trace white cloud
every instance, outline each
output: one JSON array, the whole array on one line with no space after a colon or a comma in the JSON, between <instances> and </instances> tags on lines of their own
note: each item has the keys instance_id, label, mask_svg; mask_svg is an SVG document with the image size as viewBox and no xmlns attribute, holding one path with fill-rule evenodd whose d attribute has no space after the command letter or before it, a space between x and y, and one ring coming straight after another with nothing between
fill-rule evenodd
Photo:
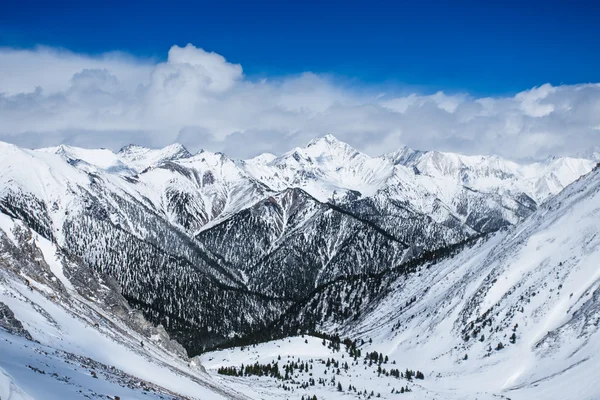
<instances>
[{"instance_id":1,"label":"white cloud","mask_svg":"<svg viewBox=\"0 0 600 400\"><path fill-rule=\"evenodd\" d=\"M73 75L87 69L105 69L118 78L127 90L132 90L139 84L147 81L154 67L154 63L149 60L140 60L118 52L110 53L95 57L73 53L65 50L40 46L32 50L13 49L0 47L0 93L11 95L33 91L39 86L48 94L63 91L69 88Z\"/></svg>"},{"instance_id":2,"label":"white cloud","mask_svg":"<svg viewBox=\"0 0 600 400\"><path fill-rule=\"evenodd\" d=\"M517 94L516 99L521 102L520 106L522 111L527 115L533 117L543 117L548 115L554 111L554 104L543 102L549 95L556 93L557 88L553 87L549 84L546 84Z\"/></svg>"},{"instance_id":3,"label":"white cloud","mask_svg":"<svg viewBox=\"0 0 600 400\"><path fill-rule=\"evenodd\" d=\"M225 151L235 157L248 157L263 151L280 153L320 135L331 133L370 154L380 154L405 144L414 148L447 150L473 154L496 154L513 159L536 158L585 152L600 143L600 84L554 86L547 84L507 97L478 98L467 94L381 94L378 88L343 83L334 77L308 73L256 81L244 76L242 66L228 62L223 56L188 45L184 47L172 46L166 62L157 63L117 53L91 56L42 47L31 50L0 49L0 139L31 147L65 142L77 145L117 148L130 142L159 147L179 140L193 151L202 148Z\"/></svg>"}]
</instances>

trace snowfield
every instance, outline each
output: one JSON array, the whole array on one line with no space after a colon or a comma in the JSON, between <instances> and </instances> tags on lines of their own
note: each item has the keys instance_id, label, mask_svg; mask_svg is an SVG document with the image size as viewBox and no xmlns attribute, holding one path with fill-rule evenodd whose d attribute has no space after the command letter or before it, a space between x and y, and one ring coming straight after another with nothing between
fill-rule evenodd
<instances>
[{"instance_id":1,"label":"snowfield","mask_svg":"<svg viewBox=\"0 0 600 400\"><path fill-rule=\"evenodd\" d=\"M397 378L388 374L391 369L398 369L403 373L408 368L412 370L412 360L391 358L381 364L383 373L378 372L379 364L366 362L362 356L354 360L346 351L343 345L341 350L337 351L330 348L331 341L315 337L306 335L293 337L242 348L236 348L208 353L201 357L202 363L213 376L224 384L244 391L256 399L300 399L315 396L319 399L383 398L388 399L432 399L441 398L464 399L471 398L461 394L455 396L448 392L437 392L437 380L432 376L426 376L424 380ZM237 367L257 363L262 364L277 363L280 369L291 363L308 365L308 370L296 371L289 380L279 380L269 377L246 376L242 377L223 376L216 373L219 367ZM494 398L492 394L480 393L481 399ZM365 344L362 346L364 352L367 348L374 349L378 346ZM411 391L404 392L405 387ZM341 385L342 391L337 387Z\"/></svg>"}]
</instances>

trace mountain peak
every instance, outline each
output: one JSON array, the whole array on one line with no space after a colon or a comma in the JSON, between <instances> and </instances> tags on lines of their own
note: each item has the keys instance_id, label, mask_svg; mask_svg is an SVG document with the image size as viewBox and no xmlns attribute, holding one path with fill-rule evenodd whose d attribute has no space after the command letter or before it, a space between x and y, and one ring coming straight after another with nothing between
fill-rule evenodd
<instances>
[{"instance_id":1,"label":"mountain peak","mask_svg":"<svg viewBox=\"0 0 600 400\"><path fill-rule=\"evenodd\" d=\"M393 152L385 154L382 157L396 165L403 165L408 166L417 160L424 153L420 151L412 149L406 146L404 146L399 149Z\"/></svg>"},{"instance_id":2,"label":"mountain peak","mask_svg":"<svg viewBox=\"0 0 600 400\"><path fill-rule=\"evenodd\" d=\"M140 149L144 149L144 147L131 143L122 147L118 150L117 154L126 153L127 153L133 150Z\"/></svg>"},{"instance_id":3,"label":"mountain peak","mask_svg":"<svg viewBox=\"0 0 600 400\"><path fill-rule=\"evenodd\" d=\"M277 156L271 153L266 152L268 153L262 153L252 158L243 161L246 163L267 164L271 162L277 158Z\"/></svg>"},{"instance_id":4,"label":"mountain peak","mask_svg":"<svg viewBox=\"0 0 600 400\"><path fill-rule=\"evenodd\" d=\"M159 149L142 146L134 144L130 144L123 147L118 151L118 154L126 155L131 154L149 153L149 152L166 154L179 155L179 158L186 158L191 156L191 154L186 147L179 143L174 143Z\"/></svg>"},{"instance_id":5,"label":"mountain peak","mask_svg":"<svg viewBox=\"0 0 600 400\"><path fill-rule=\"evenodd\" d=\"M347 143L340 140L331 134L329 132L327 135L319 137L310 141L306 146L305 149L314 148L347 148L351 149L356 152L359 152Z\"/></svg>"},{"instance_id":6,"label":"mountain peak","mask_svg":"<svg viewBox=\"0 0 600 400\"><path fill-rule=\"evenodd\" d=\"M185 146L179 143L174 143L172 144L167 146L162 149L162 152L180 156L177 158L186 158L191 156L192 155L187 149Z\"/></svg>"},{"instance_id":7,"label":"mountain peak","mask_svg":"<svg viewBox=\"0 0 600 400\"><path fill-rule=\"evenodd\" d=\"M299 150L303 153L312 158L318 158L323 156L334 157L341 157L341 159L354 158L360 155L367 157L350 145L338 139L334 135L328 134L313 140L304 148Z\"/></svg>"},{"instance_id":8,"label":"mountain peak","mask_svg":"<svg viewBox=\"0 0 600 400\"><path fill-rule=\"evenodd\" d=\"M319 146L317 145L324 144L329 146L336 145L341 145L350 146L346 143L341 141L331 134L327 134L323 136L312 140L308 143L307 148L310 147Z\"/></svg>"},{"instance_id":9,"label":"mountain peak","mask_svg":"<svg viewBox=\"0 0 600 400\"><path fill-rule=\"evenodd\" d=\"M170 161L180 159L188 158L192 156L190 152L182 145L178 143L174 143L161 149L153 149L135 145L129 145L122 148L118 153L120 157L127 161L127 163L134 166L138 170L143 170L151 166L160 164L165 161Z\"/></svg>"}]
</instances>

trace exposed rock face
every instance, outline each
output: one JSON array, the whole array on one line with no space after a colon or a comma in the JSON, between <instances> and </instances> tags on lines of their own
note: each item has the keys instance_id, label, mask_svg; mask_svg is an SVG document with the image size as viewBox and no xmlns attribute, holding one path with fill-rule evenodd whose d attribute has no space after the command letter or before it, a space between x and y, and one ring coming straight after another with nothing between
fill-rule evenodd
<instances>
[{"instance_id":1,"label":"exposed rock face","mask_svg":"<svg viewBox=\"0 0 600 400\"><path fill-rule=\"evenodd\" d=\"M22 324L19 320L15 318L14 314L10 308L4 303L0 302L0 328L5 330L12 334L24 337L32 341L32 337L28 331L24 328Z\"/></svg>"}]
</instances>

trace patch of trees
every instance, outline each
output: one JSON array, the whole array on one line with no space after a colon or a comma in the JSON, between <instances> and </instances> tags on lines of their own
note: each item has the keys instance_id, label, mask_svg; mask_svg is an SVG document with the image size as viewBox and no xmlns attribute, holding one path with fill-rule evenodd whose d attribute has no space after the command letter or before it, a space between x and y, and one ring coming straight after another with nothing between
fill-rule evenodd
<instances>
[{"instance_id":1,"label":"patch of trees","mask_svg":"<svg viewBox=\"0 0 600 400\"><path fill-rule=\"evenodd\" d=\"M259 376L272 377L278 379L282 379L282 376L279 370L279 367L277 362L266 364L259 364L257 361L254 365L242 365L239 369L235 367L222 367L218 368L217 373L223 375L240 377L245 376Z\"/></svg>"},{"instance_id":2,"label":"patch of trees","mask_svg":"<svg viewBox=\"0 0 600 400\"><path fill-rule=\"evenodd\" d=\"M368 273L357 275L341 276L319 286L302 299L295 302L274 322L241 337L237 337L227 342L206 350L208 351L269 341L302 334L307 334L323 338L338 343L334 336L329 336L318 331L317 327L324 321L334 321L343 322L357 315L357 308L362 309L371 302L375 301L393 289L392 285L399 277L417 272L425 265L429 266L457 254L465 248L475 243L487 235L478 235L456 244L421 253L418 257L377 273ZM405 308L417 301L415 297L407 300ZM353 304L351 314L347 309L346 304Z\"/></svg>"},{"instance_id":3,"label":"patch of trees","mask_svg":"<svg viewBox=\"0 0 600 400\"><path fill-rule=\"evenodd\" d=\"M392 394L397 393L403 394L404 393L410 392L413 390L409 389L408 385L405 387L401 387L400 391L394 388L393 388L391 392Z\"/></svg>"},{"instance_id":4,"label":"patch of trees","mask_svg":"<svg viewBox=\"0 0 600 400\"><path fill-rule=\"evenodd\" d=\"M405 372L400 374L400 377L406 378L408 380L412 380L413 378L423 380L424 378L424 374L420 371L415 371L407 369L406 370Z\"/></svg>"}]
</instances>

